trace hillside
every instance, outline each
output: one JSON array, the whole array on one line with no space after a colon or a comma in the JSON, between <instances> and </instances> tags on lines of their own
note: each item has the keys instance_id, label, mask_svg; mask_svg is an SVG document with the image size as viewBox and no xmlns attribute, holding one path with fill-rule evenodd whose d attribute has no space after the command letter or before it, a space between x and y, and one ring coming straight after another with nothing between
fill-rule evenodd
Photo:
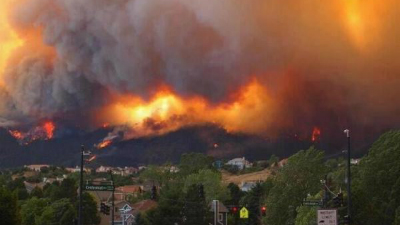
<instances>
[{"instance_id":1,"label":"hillside","mask_svg":"<svg viewBox=\"0 0 400 225\"><path fill-rule=\"evenodd\" d=\"M230 174L230 173L226 171L222 171L222 179L223 183L227 184L232 183L239 185L243 182L266 181L265 180L269 177L270 177L272 172L271 171L270 169L264 169L264 170L252 173L245 174L239 175Z\"/></svg>"}]
</instances>

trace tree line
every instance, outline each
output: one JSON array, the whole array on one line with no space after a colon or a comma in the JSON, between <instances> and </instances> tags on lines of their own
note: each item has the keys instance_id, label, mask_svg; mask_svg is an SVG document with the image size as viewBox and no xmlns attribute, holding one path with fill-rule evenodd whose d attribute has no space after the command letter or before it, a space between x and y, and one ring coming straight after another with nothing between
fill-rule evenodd
<instances>
[{"instance_id":1,"label":"tree line","mask_svg":"<svg viewBox=\"0 0 400 225\"><path fill-rule=\"evenodd\" d=\"M270 165L271 175L264 181L258 183L248 192L242 192L236 183L225 184L222 179L222 172L214 167L214 159L209 156L197 153L182 154L178 167L179 171L171 171L167 165L157 166L150 166L140 174L140 181L151 181L158 186L156 197L145 193L137 198L131 199L132 203L143 199L152 198L158 202L157 207L136 216L136 225L204 225L211 221L210 202L216 198L227 206L246 207L249 211L249 219L239 219L239 213L230 211L228 225L289 225L317 225L316 207L303 206L304 199L315 200L324 199L325 207L337 207L341 219L346 215L346 201L338 205L334 200L335 194L342 193L346 199L346 160L342 157L329 160L323 151L310 146L310 149L300 151L288 158L286 166L276 168L276 163ZM359 164L352 166L352 192L353 196L352 225L400 225L400 131L389 131L381 136L371 147L366 155L362 157ZM22 225L71 224L77 213L77 180L72 176L62 181L47 185L42 189L36 188L29 194L25 193L22 179L11 180L9 174L3 174L0 178L0 216L9 225ZM84 193L84 225L99 224L98 207L92 196ZM266 210L264 215L260 209L265 206ZM325 193L327 185L330 193Z\"/></svg>"}]
</instances>

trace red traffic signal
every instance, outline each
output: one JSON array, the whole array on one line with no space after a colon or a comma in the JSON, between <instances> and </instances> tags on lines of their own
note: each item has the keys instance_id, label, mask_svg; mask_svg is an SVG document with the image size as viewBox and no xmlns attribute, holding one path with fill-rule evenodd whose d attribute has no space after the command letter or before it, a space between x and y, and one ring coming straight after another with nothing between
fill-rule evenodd
<instances>
[{"instance_id":1,"label":"red traffic signal","mask_svg":"<svg viewBox=\"0 0 400 225\"><path fill-rule=\"evenodd\" d=\"M234 213L234 214L238 212L238 207L232 207L232 213Z\"/></svg>"},{"instance_id":2,"label":"red traffic signal","mask_svg":"<svg viewBox=\"0 0 400 225\"><path fill-rule=\"evenodd\" d=\"M261 212L262 216L265 216L266 214L266 210L267 210L266 206L262 206L261 208Z\"/></svg>"}]
</instances>

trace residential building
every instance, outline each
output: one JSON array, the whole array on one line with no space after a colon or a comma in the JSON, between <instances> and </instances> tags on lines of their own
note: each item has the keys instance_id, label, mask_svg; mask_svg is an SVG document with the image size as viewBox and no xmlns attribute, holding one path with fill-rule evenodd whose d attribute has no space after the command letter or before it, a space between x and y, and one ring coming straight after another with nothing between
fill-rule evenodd
<instances>
[{"instance_id":1,"label":"residential building","mask_svg":"<svg viewBox=\"0 0 400 225\"><path fill-rule=\"evenodd\" d=\"M234 166L238 168L239 170L243 170L243 169L252 167L252 163L251 163L245 159L245 157L241 158L236 158L231 160L226 163L226 165Z\"/></svg>"},{"instance_id":2,"label":"residential building","mask_svg":"<svg viewBox=\"0 0 400 225\"><path fill-rule=\"evenodd\" d=\"M219 225L227 225L228 223L228 215L229 211L225 205L221 202L219 202L218 212L219 212L217 220ZM210 206L210 212L214 213L213 203L211 203Z\"/></svg>"},{"instance_id":3,"label":"residential building","mask_svg":"<svg viewBox=\"0 0 400 225\"><path fill-rule=\"evenodd\" d=\"M242 182L240 186L240 189L244 192L249 192L250 190L256 186L256 182Z\"/></svg>"},{"instance_id":4,"label":"residential building","mask_svg":"<svg viewBox=\"0 0 400 225\"><path fill-rule=\"evenodd\" d=\"M50 166L51 165L39 164L37 165L25 165L24 167L29 169L30 170L39 172L44 168L49 168Z\"/></svg>"}]
</instances>

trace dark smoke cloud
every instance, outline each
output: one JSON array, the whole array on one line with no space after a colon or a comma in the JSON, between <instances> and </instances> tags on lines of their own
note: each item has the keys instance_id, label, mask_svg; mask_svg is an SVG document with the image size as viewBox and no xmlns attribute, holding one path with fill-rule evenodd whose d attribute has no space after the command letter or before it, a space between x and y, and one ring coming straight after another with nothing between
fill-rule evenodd
<instances>
[{"instance_id":1,"label":"dark smoke cloud","mask_svg":"<svg viewBox=\"0 0 400 225\"><path fill-rule=\"evenodd\" d=\"M1 92L0 114L4 119L0 120L0 124L6 124L11 112L35 119L75 111L79 112L99 106L108 101L106 92L134 93L148 98L160 83L169 85L178 93L185 96L198 95L204 96L214 102L225 101L232 92L255 76L269 88L276 100L274 112L275 123L266 129L307 128L316 125L331 127L352 125L389 127L400 123L399 78L400 47L397 43L400 37L400 29L394 26L400 13L390 0L382 1L389 9L379 15L379 33L371 29L371 37L376 37L361 49L355 46L343 23L340 12L344 1L250 0L223 0L215 1L193 0L28 0L15 9L12 19L14 25L21 33L32 28L43 30L44 43L54 48L57 55L52 59L27 49L9 65L5 77L7 93ZM370 0L364 4L374 4Z\"/></svg>"}]
</instances>

